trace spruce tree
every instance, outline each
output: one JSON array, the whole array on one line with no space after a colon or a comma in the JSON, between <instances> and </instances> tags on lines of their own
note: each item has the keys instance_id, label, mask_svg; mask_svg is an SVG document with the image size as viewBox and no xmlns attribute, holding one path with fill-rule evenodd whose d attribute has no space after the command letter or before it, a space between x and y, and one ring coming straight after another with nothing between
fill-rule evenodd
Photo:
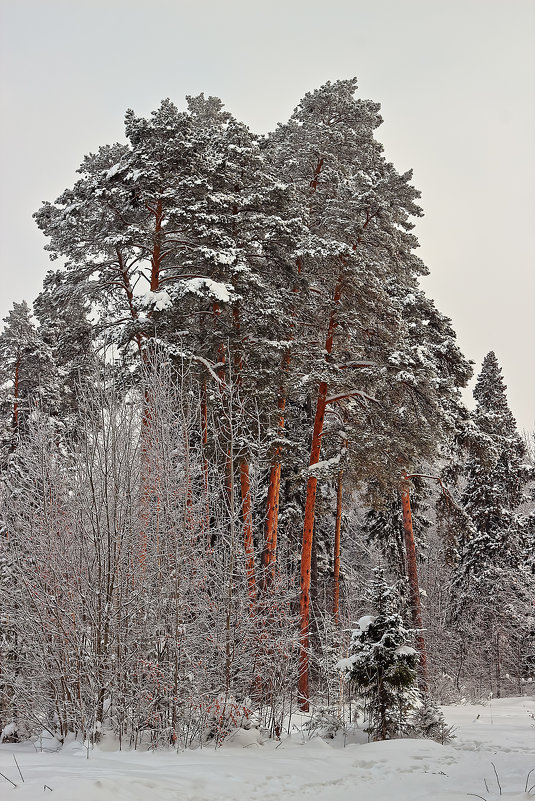
<instances>
[{"instance_id":1,"label":"spruce tree","mask_svg":"<svg viewBox=\"0 0 535 801\"><path fill-rule=\"evenodd\" d=\"M384 740L403 735L406 731L409 713L416 707L418 700L416 685L418 653L410 644L412 632L404 627L403 621L397 610L399 600L396 589L385 581L382 569L376 568L371 586L371 598L374 614L361 617L352 634L349 658L339 661L338 666L345 674L365 703L365 714L368 720L367 733L375 740Z\"/></svg>"},{"instance_id":2,"label":"spruce tree","mask_svg":"<svg viewBox=\"0 0 535 801\"><path fill-rule=\"evenodd\" d=\"M19 440L26 429L29 415L33 405L48 406L53 402L53 390L51 379L53 373L51 352L43 341L32 317L31 310L26 302L14 303L12 309L4 320L5 325L0 337L0 374L2 381L1 407L3 412L2 435L4 458L15 450Z\"/></svg>"},{"instance_id":3,"label":"spruce tree","mask_svg":"<svg viewBox=\"0 0 535 801\"><path fill-rule=\"evenodd\" d=\"M72 287L65 280L65 274L59 270L49 272L44 280L43 289L34 302L34 312L39 325L39 335L44 346L50 354L53 369L50 384L53 391L48 393L48 407L50 414L56 418L58 427L63 430L63 436L66 440L79 429L80 394L90 381L94 379L95 369L95 356L92 339L98 334L88 319L89 304L82 293L72 291Z\"/></svg>"},{"instance_id":4,"label":"spruce tree","mask_svg":"<svg viewBox=\"0 0 535 801\"><path fill-rule=\"evenodd\" d=\"M464 505L478 533L465 554L464 561L466 569L476 575L480 575L488 564L495 563L516 567L522 560L522 518L518 513L518 508L525 498L526 485L532 476L532 471L527 462L525 445L518 432L514 418L508 405L502 372L495 354L491 350L485 358L474 391L476 407L473 413L473 422L490 440L492 451L485 460L476 456L470 458L466 467L466 485L463 495Z\"/></svg>"},{"instance_id":5,"label":"spruce tree","mask_svg":"<svg viewBox=\"0 0 535 801\"><path fill-rule=\"evenodd\" d=\"M468 459L465 470L465 486L462 498L465 510L472 524L460 553L460 562L454 580L458 617L457 624L461 631L468 623L480 641L494 674L497 696L502 693L504 668L519 679L529 657L526 651L526 638L532 627L531 610L534 587L533 576L527 567L526 534L529 527L528 520L518 509L526 497L526 485L533 476L533 470L526 461L525 447L508 404L502 372L495 354L491 350L485 358L474 391L476 406L472 415L473 423L481 433L480 441L486 443L486 448Z\"/></svg>"}]
</instances>

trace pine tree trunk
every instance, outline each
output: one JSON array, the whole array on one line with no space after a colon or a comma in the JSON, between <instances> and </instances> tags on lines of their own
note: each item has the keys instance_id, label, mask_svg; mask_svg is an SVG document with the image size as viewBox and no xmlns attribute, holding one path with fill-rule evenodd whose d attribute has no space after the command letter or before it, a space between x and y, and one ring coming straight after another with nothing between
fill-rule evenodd
<instances>
[{"instance_id":1,"label":"pine tree trunk","mask_svg":"<svg viewBox=\"0 0 535 801\"><path fill-rule=\"evenodd\" d=\"M151 272L150 291L154 292L158 291L160 284L160 276L162 257L161 244L163 213L162 201L158 200L155 212L155 219L154 240L153 251L151 259Z\"/></svg>"},{"instance_id":2,"label":"pine tree trunk","mask_svg":"<svg viewBox=\"0 0 535 801\"><path fill-rule=\"evenodd\" d=\"M334 571L333 594L333 615L335 626L339 626L340 578L340 553L341 531L342 505L343 471L341 470L338 475L336 515L334 551Z\"/></svg>"},{"instance_id":3,"label":"pine tree trunk","mask_svg":"<svg viewBox=\"0 0 535 801\"><path fill-rule=\"evenodd\" d=\"M317 486L317 478L313 475L309 475L307 485L301 558L300 585L300 642L298 692L300 709L307 712L309 708L309 643L310 597L312 542L315 517L315 505ZM327 402L328 383L321 380L319 387L315 416L309 465L313 466L319 462L321 447L321 439ZM341 298L343 275L341 270L334 292L332 310L330 316L325 346L327 358L332 351L336 321L336 312Z\"/></svg>"},{"instance_id":4,"label":"pine tree trunk","mask_svg":"<svg viewBox=\"0 0 535 801\"><path fill-rule=\"evenodd\" d=\"M119 248L116 246L116 250L120 271L122 284L127 297L127 299L130 315L134 323L139 322L139 316L134 304L134 294L123 256ZM142 343L142 334L138 331L135 335L135 339L138 347L138 351L141 357L144 358Z\"/></svg>"},{"instance_id":5,"label":"pine tree trunk","mask_svg":"<svg viewBox=\"0 0 535 801\"><path fill-rule=\"evenodd\" d=\"M256 588L255 565L253 536L251 504L250 479L248 462L244 459L240 459L240 479L242 508L244 547L246 563L246 573L249 597L251 610L254 610L256 599Z\"/></svg>"},{"instance_id":6,"label":"pine tree trunk","mask_svg":"<svg viewBox=\"0 0 535 801\"><path fill-rule=\"evenodd\" d=\"M273 585L275 575L276 555L278 531L278 516L280 496L281 462L277 461L271 466L267 500L265 544L263 555L263 564L262 587L264 593Z\"/></svg>"},{"instance_id":7,"label":"pine tree trunk","mask_svg":"<svg viewBox=\"0 0 535 801\"><path fill-rule=\"evenodd\" d=\"M416 645L420 658L420 686L424 691L427 686L427 658L423 628L422 613L419 588L416 551L412 520L410 500L410 489L408 483L405 479L401 485L400 490L402 506L405 547L406 551L407 571L409 586L411 618L413 626L417 631L415 639Z\"/></svg>"},{"instance_id":8,"label":"pine tree trunk","mask_svg":"<svg viewBox=\"0 0 535 801\"><path fill-rule=\"evenodd\" d=\"M274 458L271 467L267 499L265 545L262 557L263 565L262 589L265 593L273 583L275 575L276 555L278 532L278 517L280 500L281 462L281 449L278 445L275 451ZM285 426L286 388L281 386L279 392L278 407L279 415L278 428L279 436L282 436ZM282 371L288 373L291 361L290 349L282 357ZM296 263L298 275L302 273L302 260L298 256ZM292 329L294 328L296 309L294 305L292 312ZM299 291L297 286L293 287L294 294Z\"/></svg>"},{"instance_id":9,"label":"pine tree trunk","mask_svg":"<svg viewBox=\"0 0 535 801\"><path fill-rule=\"evenodd\" d=\"M265 538L265 545L263 555L263 571L262 588L264 592L273 584L275 573L277 540L278 534L278 517L280 497L281 463L281 447L277 446L270 472L270 477L268 489ZM278 403L279 417L278 426L279 436L283 434L285 422L286 393L281 386ZM288 351L283 358L283 367L287 370L290 364L290 355Z\"/></svg>"},{"instance_id":10,"label":"pine tree trunk","mask_svg":"<svg viewBox=\"0 0 535 801\"><path fill-rule=\"evenodd\" d=\"M315 512L315 503L317 487L317 477L310 475L307 482L307 487L301 557L300 590L300 642L299 665L299 703L302 711L308 711L309 685L309 634L311 571L312 546ZM319 389L314 426L310 461L310 465L316 464L319 460L322 433L326 404L327 391L328 385L321 381Z\"/></svg>"}]
</instances>

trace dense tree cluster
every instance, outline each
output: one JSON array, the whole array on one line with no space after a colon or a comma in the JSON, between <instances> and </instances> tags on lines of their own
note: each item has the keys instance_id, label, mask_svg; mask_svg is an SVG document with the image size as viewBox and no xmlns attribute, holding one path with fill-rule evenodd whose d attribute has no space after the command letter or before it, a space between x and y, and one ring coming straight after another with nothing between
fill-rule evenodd
<instances>
[{"instance_id":1,"label":"dense tree cluster","mask_svg":"<svg viewBox=\"0 0 535 801\"><path fill-rule=\"evenodd\" d=\"M362 587L377 563L399 588L397 610L378 608L376 618L415 640L416 652L392 638L397 657L393 696L417 679L423 688L452 667L456 646L468 647L467 618L497 644L490 656L500 688L504 643L521 650L534 630L528 600L533 584L528 561L534 530L520 508L532 471L523 465L524 449L505 399L496 358L489 353L476 389L477 408L470 417L459 395L473 372L458 348L452 326L418 285L427 268L416 255L412 218L421 215L410 173L398 174L374 135L381 122L378 104L357 99L355 80L332 82L305 96L288 121L265 138L255 135L211 97L190 97L183 112L166 99L148 119L126 112L126 144L108 145L85 157L75 185L34 215L60 268L48 273L32 314L26 303L15 304L0 337L2 360L2 626L1 721L96 737L105 724L134 744L145 738L184 745L216 737L255 712L275 734L293 705L331 696L339 681L334 666L347 647L344 625L363 609ZM440 553L435 595L422 610L418 571L431 589L425 538L425 527L434 532L434 553ZM389 698L373 707L371 730L378 736L392 735ZM507 597L499 611L481 602L482 585L497 579ZM449 655L432 643L441 625L451 630ZM367 663L352 683L368 690L375 675ZM526 646L517 673L527 678L533 656ZM363 646L375 629L371 625L352 641ZM460 482L455 498L444 484L446 476ZM513 638L512 605L524 635ZM432 605L446 591L443 620ZM376 598L394 598L385 578Z\"/></svg>"}]
</instances>

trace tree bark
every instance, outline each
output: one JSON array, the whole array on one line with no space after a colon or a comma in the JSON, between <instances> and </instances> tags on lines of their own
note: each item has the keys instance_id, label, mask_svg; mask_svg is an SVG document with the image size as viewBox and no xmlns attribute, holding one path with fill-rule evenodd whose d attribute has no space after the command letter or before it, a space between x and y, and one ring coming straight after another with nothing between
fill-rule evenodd
<instances>
[{"instance_id":1,"label":"tree bark","mask_svg":"<svg viewBox=\"0 0 535 801\"><path fill-rule=\"evenodd\" d=\"M265 593L273 583L275 575L276 555L278 532L278 515L280 498L281 462L281 447L277 446L270 472L270 479L268 489L265 540L265 545L263 555L263 565L262 588ZM281 387L278 402L279 417L278 426L279 437L283 434L285 423L286 394L283 386ZM290 364L290 355L288 351L283 358L283 367L287 370Z\"/></svg>"},{"instance_id":2,"label":"tree bark","mask_svg":"<svg viewBox=\"0 0 535 801\"><path fill-rule=\"evenodd\" d=\"M151 259L151 274L150 289L153 293L158 290L160 285L160 276L162 257L161 241L162 233L163 212L162 201L159 199L156 206L155 215L155 221L154 240L153 251Z\"/></svg>"},{"instance_id":3,"label":"tree bark","mask_svg":"<svg viewBox=\"0 0 535 801\"><path fill-rule=\"evenodd\" d=\"M122 254L119 248L116 246L116 251L117 255L122 284L127 297L128 307L132 319L136 324L139 320L139 316L134 304L134 296L129 274ZM143 360L145 356L142 345L142 334L138 331L135 335L135 339L137 344L139 353Z\"/></svg>"},{"instance_id":4,"label":"tree bark","mask_svg":"<svg viewBox=\"0 0 535 801\"><path fill-rule=\"evenodd\" d=\"M275 575L276 555L278 531L278 517L280 494L281 462L277 461L271 466L267 500L266 530L263 560L262 591L266 592L273 584Z\"/></svg>"},{"instance_id":5,"label":"tree bark","mask_svg":"<svg viewBox=\"0 0 535 801\"><path fill-rule=\"evenodd\" d=\"M317 478L313 475L309 475L307 485L301 558L300 585L300 642L298 692L300 709L307 712L309 708L309 644L310 596L312 543L315 514L315 505L317 486ZM313 466L319 462L325 413L327 405L328 385L326 381L321 381L319 387L316 408L309 465ZM333 346L334 334L337 325L336 312L341 299L343 280L343 270L341 270L335 288L332 307L327 332L325 347L326 359L330 355Z\"/></svg>"},{"instance_id":6,"label":"tree bark","mask_svg":"<svg viewBox=\"0 0 535 801\"><path fill-rule=\"evenodd\" d=\"M209 492L209 466L206 451L208 440L208 419L207 396L207 384L205 378L201 385L200 395L201 417L202 466L205 500L204 533L204 537L208 550L211 546L210 531L210 515Z\"/></svg>"},{"instance_id":7,"label":"tree bark","mask_svg":"<svg viewBox=\"0 0 535 801\"><path fill-rule=\"evenodd\" d=\"M247 460L243 457L240 461L240 479L242 506L243 532L244 546L246 565L246 574L249 598L251 610L254 610L256 599L256 588L255 565L253 535L251 505L251 500L249 466Z\"/></svg>"},{"instance_id":8,"label":"tree bark","mask_svg":"<svg viewBox=\"0 0 535 801\"><path fill-rule=\"evenodd\" d=\"M410 498L410 490L408 482L405 478L400 488L402 507L405 545L407 565L407 573L409 585L410 604L412 623L417 632L415 639L416 645L420 658L420 687L425 690L427 686L427 657L423 629L422 612L419 587L416 550L412 521Z\"/></svg>"},{"instance_id":9,"label":"tree bark","mask_svg":"<svg viewBox=\"0 0 535 801\"><path fill-rule=\"evenodd\" d=\"M275 575L276 553L278 534L278 517L280 498L281 466L281 447L276 447L270 473L270 479L268 489L266 519L265 544L263 555L263 565L262 588L264 593L273 583ZM279 416L278 427L279 437L283 433L285 425L286 394L286 386L281 386L279 391L278 406ZM282 371L288 373L291 361L290 349L282 357ZM302 272L302 260L298 256L296 263L298 275ZM294 329L296 309L294 305L292 312L292 329ZM293 292L298 293L298 287L294 285Z\"/></svg>"},{"instance_id":10,"label":"tree bark","mask_svg":"<svg viewBox=\"0 0 535 801\"><path fill-rule=\"evenodd\" d=\"M334 571L333 594L333 615L335 626L339 626L339 611L340 589L340 553L341 531L342 505L343 472L341 469L338 475L336 515L334 550Z\"/></svg>"},{"instance_id":11,"label":"tree bark","mask_svg":"<svg viewBox=\"0 0 535 801\"><path fill-rule=\"evenodd\" d=\"M20 356L17 356L15 367L14 380L14 390L13 413L12 424L15 432L17 435L19 428L19 406L20 384Z\"/></svg>"}]
</instances>

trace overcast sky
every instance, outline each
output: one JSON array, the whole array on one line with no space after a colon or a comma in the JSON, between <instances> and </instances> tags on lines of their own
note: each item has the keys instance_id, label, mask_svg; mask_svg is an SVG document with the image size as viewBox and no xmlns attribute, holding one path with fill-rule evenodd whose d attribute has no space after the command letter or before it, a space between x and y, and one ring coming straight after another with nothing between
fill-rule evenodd
<instances>
[{"instance_id":1,"label":"overcast sky","mask_svg":"<svg viewBox=\"0 0 535 801\"><path fill-rule=\"evenodd\" d=\"M510 404L521 429L534 429L535 416L535 0L195 0L0 0L0 140L0 317L4 317L14 301L35 299L49 265L44 241L31 216L43 200L54 200L66 186L72 186L84 154L123 138L123 116L127 107L147 116L166 96L182 107L186 93L219 95L231 112L261 133L287 118L304 93L329 80L358 76L360 96L381 102L384 122L377 135L399 172L414 168L414 183L421 191L425 216L417 225L421 255L432 272L422 286L453 321L463 352L479 364L487 351L494 350L503 368Z\"/></svg>"}]
</instances>

